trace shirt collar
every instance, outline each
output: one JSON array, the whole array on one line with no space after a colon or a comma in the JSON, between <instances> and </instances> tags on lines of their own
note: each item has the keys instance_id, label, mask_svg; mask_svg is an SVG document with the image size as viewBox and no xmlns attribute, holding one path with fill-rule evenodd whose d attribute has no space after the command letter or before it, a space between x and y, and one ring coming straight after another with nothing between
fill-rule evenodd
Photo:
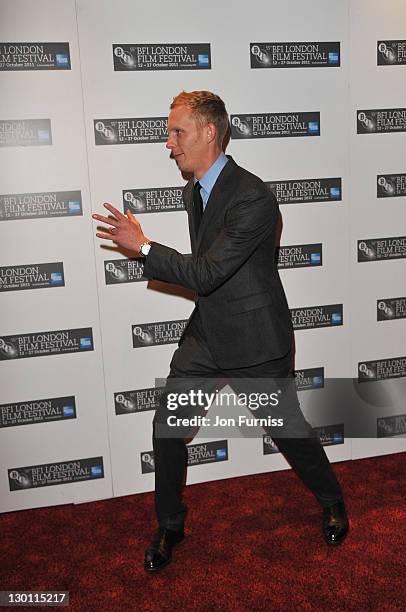
<instances>
[{"instance_id":1,"label":"shirt collar","mask_svg":"<svg viewBox=\"0 0 406 612\"><path fill-rule=\"evenodd\" d=\"M209 196L221 172L227 163L229 158L222 151L216 160L199 181L201 186L207 194ZM197 179L193 180L196 184Z\"/></svg>"}]
</instances>

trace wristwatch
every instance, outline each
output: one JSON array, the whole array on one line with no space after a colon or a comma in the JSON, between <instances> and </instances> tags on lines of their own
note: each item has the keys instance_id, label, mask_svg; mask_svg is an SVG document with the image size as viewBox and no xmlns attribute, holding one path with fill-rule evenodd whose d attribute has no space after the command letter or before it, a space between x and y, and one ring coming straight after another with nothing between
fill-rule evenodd
<instances>
[{"instance_id":1,"label":"wristwatch","mask_svg":"<svg viewBox=\"0 0 406 612\"><path fill-rule=\"evenodd\" d=\"M140 247L140 255L145 258L148 254L150 250L151 246L151 243L149 242L144 242Z\"/></svg>"}]
</instances>

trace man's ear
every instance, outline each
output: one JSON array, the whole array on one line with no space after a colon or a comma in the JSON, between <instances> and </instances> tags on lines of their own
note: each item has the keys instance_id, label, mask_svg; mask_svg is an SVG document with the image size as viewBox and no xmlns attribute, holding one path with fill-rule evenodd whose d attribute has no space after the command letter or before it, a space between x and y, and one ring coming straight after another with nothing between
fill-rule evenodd
<instances>
[{"instance_id":1,"label":"man's ear","mask_svg":"<svg viewBox=\"0 0 406 612\"><path fill-rule=\"evenodd\" d=\"M207 141L209 143L215 140L216 138L216 126L212 123L208 123L206 127Z\"/></svg>"}]
</instances>

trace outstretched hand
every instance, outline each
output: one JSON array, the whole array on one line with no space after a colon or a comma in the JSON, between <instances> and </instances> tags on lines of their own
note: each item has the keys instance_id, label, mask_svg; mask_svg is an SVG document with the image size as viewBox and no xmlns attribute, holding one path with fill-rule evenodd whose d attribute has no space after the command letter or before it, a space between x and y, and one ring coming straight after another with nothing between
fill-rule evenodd
<instances>
[{"instance_id":1,"label":"outstretched hand","mask_svg":"<svg viewBox=\"0 0 406 612\"><path fill-rule=\"evenodd\" d=\"M119 246L128 250L133 251L139 254L141 245L149 240L143 233L139 223L129 209L127 211L125 215L109 203L104 203L104 207L112 214L108 217L97 214L92 214L92 218L109 226L105 228L105 232L97 232L96 236L103 239L110 240Z\"/></svg>"}]
</instances>

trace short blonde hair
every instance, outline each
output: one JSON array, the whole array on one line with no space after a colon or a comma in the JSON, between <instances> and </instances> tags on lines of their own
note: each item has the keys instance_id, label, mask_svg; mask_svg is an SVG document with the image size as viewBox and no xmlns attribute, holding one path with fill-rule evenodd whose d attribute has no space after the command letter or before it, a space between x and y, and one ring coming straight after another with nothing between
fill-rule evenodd
<instances>
[{"instance_id":1,"label":"short blonde hair","mask_svg":"<svg viewBox=\"0 0 406 612\"><path fill-rule=\"evenodd\" d=\"M174 97L170 109L174 109L176 107L183 106L191 110L194 119L202 126L212 122L216 128L216 140L219 147L223 149L225 148L224 144L226 140L228 141L230 128L228 115L224 103L220 97L209 91L193 91L189 92L183 91Z\"/></svg>"}]
</instances>

